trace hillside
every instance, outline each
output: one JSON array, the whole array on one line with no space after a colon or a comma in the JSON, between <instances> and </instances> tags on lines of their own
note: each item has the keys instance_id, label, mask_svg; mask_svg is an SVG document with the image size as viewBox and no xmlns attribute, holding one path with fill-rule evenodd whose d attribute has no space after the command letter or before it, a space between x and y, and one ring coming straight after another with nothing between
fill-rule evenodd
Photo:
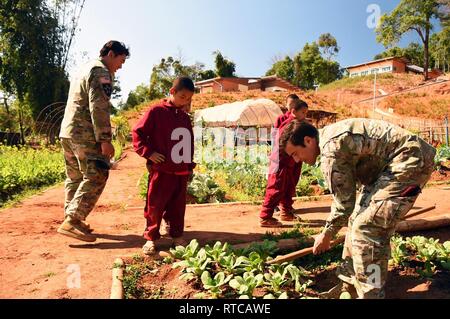
<instances>
[{"instance_id":1,"label":"hillside","mask_svg":"<svg viewBox=\"0 0 450 319\"><path fill-rule=\"evenodd\" d=\"M417 118L442 120L445 115L450 113L450 82L438 83L430 82L424 84L422 76L405 74L384 74L377 77L377 108L388 112L391 108L391 114L409 118ZM323 110L338 113L338 119L353 117L369 117L372 109L373 87L374 76L346 78L321 87L318 92L307 92L299 90L295 92L310 105L313 110ZM272 92L248 91L244 92L210 93L193 95L192 111L232 102L258 98L269 98L280 105L284 105L287 92ZM132 125L155 101L151 101L143 104L130 111L124 113ZM401 93L404 89L407 92Z\"/></svg>"},{"instance_id":2,"label":"hillside","mask_svg":"<svg viewBox=\"0 0 450 319\"><path fill-rule=\"evenodd\" d=\"M419 75L401 74L384 74L377 77L376 107L388 111L391 109L392 114L408 117L442 120L445 115L450 113L450 82L438 83L432 81L424 82L423 77ZM374 85L374 76L368 76L366 77L348 78L335 82L323 87L317 92L317 96L328 101L339 109L342 105L351 106L352 112L356 110L360 110L365 113L373 107Z\"/></svg>"},{"instance_id":3,"label":"hillside","mask_svg":"<svg viewBox=\"0 0 450 319\"><path fill-rule=\"evenodd\" d=\"M281 106L285 106L286 96L290 93L282 92L272 92L250 91L245 92L233 92L217 93L195 94L192 103L192 111L206 108L228 103L250 99L263 98L271 99L272 100ZM295 93L309 104L311 109L318 110L318 109L332 112L336 112L335 105L324 98L317 96L313 93L305 92L300 90L292 93ZM147 110L155 101L151 101L140 105L134 109L124 112L124 114L129 120L132 126Z\"/></svg>"}]
</instances>

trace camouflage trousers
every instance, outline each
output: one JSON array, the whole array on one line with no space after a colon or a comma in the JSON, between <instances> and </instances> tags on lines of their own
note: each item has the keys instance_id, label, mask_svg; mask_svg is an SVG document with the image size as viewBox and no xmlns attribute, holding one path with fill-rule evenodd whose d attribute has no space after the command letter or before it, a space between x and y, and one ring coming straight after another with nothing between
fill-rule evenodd
<instances>
[{"instance_id":1,"label":"camouflage trousers","mask_svg":"<svg viewBox=\"0 0 450 319\"><path fill-rule=\"evenodd\" d=\"M61 143L63 148L66 168L65 195L65 217L69 216L82 221L86 219L95 206L105 187L109 174L107 169L97 167L96 160L103 158L99 144L92 142L80 143L76 143L69 139L62 138Z\"/></svg>"},{"instance_id":2,"label":"camouflage trousers","mask_svg":"<svg viewBox=\"0 0 450 319\"><path fill-rule=\"evenodd\" d=\"M348 228L343 254L344 263L337 271L338 277L343 281L354 286L360 299L383 299L385 295L385 289L388 273L388 263L391 256L391 250L390 241L395 231L397 223L402 220L413 206L421 190L430 178L434 168L435 149L427 144L422 144L419 152L412 150L410 156L417 156L417 166L405 168L401 160L405 154L391 163L373 184L363 187L357 200L354 212L349 219Z\"/></svg>"}]
</instances>

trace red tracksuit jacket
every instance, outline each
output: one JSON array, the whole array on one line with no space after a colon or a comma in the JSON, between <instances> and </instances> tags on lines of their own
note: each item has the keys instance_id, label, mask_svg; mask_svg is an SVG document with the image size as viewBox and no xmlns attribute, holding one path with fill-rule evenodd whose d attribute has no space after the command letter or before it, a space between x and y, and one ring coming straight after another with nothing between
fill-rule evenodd
<instances>
[{"instance_id":1,"label":"red tracksuit jacket","mask_svg":"<svg viewBox=\"0 0 450 319\"><path fill-rule=\"evenodd\" d=\"M196 167L193 162L194 148L194 138L192 126L190 119L187 113L182 110L177 108L170 102L166 100L161 100L158 104L152 107L136 125L132 132L134 148L137 154L147 159L147 164L153 170L168 173L173 173L179 175L187 175ZM176 128L186 128L190 133L190 147L191 145L190 156L191 160L187 163L175 163L171 155L173 147L180 142L180 140L172 140L172 134ZM159 164L155 164L148 160L153 152L157 152L165 156L165 161ZM173 137L178 139L179 136Z\"/></svg>"},{"instance_id":2,"label":"red tracksuit jacket","mask_svg":"<svg viewBox=\"0 0 450 319\"><path fill-rule=\"evenodd\" d=\"M293 209L292 206L293 202L292 197L295 197L296 187L301 174L302 163L295 163L293 158L283 151L278 151L274 149L270 157L270 172L263 207L260 214L260 218L266 219L272 217L275 209L280 203L283 210L288 212ZM284 128L296 118L289 112L277 118L275 126L278 129L274 148L279 146L279 140Z\"/></svg>"}]
</instances>

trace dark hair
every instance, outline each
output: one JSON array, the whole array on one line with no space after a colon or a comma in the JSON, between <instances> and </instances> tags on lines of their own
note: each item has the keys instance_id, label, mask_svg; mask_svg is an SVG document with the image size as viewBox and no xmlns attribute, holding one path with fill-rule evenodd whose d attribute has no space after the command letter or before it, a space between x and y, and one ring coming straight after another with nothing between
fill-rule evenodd
<instances>
[{"instance_id":1,"label":"dark hair","mask_svg":"<svg viewBox=\"0 0 450 319\"><path fill-rule=\"evenodd\" d=\"M286 97L286 101L288 101L290 99L295 99L293 100L299 99L298 95L296 94L291 94Z\"/></svg>"},{"instance_id":2,"label":"dark hair","mask_svg":"<svg viewBox=\"0 0 450 319\"><path fill-rule=\"evenodd\" d=\"M280 149L284 150L288 142L290 142L295 146L300 146L305 147L304 138L307 136L313 138L318 139L319 134L317 128L310 124L306 122L302 121L294 120L286 126L280 138Z\"/></svg>"},{"instance_id":3,"label":"dark hair","mask_svg":"<svg viewBox=\"0 0 450 319\"><path fill-rule=\"evenodd\" d=\"M192 92L195 92L195 86L193 82L190 78L186 77L178 77L173 83L172 88L174 88L177 92L186 89L184 90L188 90Z\"/></svg>"},{"instance_id":4,"label":"dark hair","mask_svg":"<svg viewBox=\"0 0 450 319\"><path fill-rule=\"evenodd\" d=\"M100 57L104 57L108 55L110 51L114 51L113 52L116 56L119 55L126 55L127 59L130 55L130 53L129 48L126 47L124 43L117 41L108 41L103 47L100 52Z\"/></svg>"},{"instance_id":5,"label":"dark hair","mask_svg":"<svg viewBox=\"0 0 450 319\"><path fill-rule=\"evenodd\" d=\"M290 105L290 110L293 110L298 111L303 108L309 108L308 104L304 101L298 98L293 100L293 104Z\"/></svg>"}]
</instances>

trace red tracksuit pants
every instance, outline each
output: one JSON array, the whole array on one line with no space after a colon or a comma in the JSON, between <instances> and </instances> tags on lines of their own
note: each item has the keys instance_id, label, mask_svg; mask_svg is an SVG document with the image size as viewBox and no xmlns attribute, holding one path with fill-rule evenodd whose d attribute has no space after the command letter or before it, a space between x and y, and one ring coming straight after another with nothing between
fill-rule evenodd
<instances>
[{"instance_id":1,"label":"red tracksuit pants","mask_svg":"<svg viewBox=\"0 0 450 319\"><path fill-rule=\"evenodd\" d=\"M152 171L149 176L146 206L144 211L144 215L147 221L147 226L144 235L145 239L154 241L161 237L159 230L163 218L169 225L170 231L169 235L173 238L177 238L182 236L184 231L184 221L186 206L186 199L188 176L183 176L156 171Z\"/></svg>"},{"instance_id":2,"label":"red tracksuit pants","mask_svg":"<svg viewBox=\"0 0 450 319\"><path fill-rule=\"evenodd\" d=\"M275 174L269 174L264 203L260 214L260 218L265 219L273 217L274 211L277 206L280 205L282 210L289 213L293 208L293 198L296 193L296 187L299 181L301 175L302 163L298 163L293 166L280 166Z\"/></svg>"}]
</instances>

